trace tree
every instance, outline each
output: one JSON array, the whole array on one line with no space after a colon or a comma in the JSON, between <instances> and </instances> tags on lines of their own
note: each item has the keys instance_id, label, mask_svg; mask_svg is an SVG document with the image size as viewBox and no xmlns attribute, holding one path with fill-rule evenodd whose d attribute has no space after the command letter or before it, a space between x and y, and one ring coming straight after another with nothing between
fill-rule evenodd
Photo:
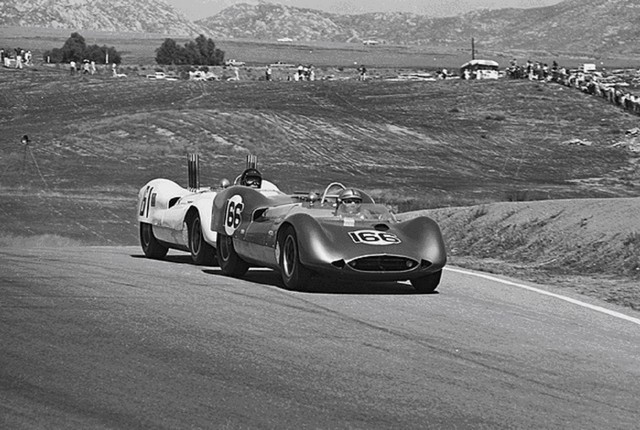
<instances>
[{"instance_id":1,"label":"tree","mask_svg":"<svg viewBox=\"0 0 640 430\"><path fill-rule=\"evenodd\" d=\"M46 62L51 63L61 63L63 60L63 54L62 49L58 48L57 48L52 49L52 50L44 52L43 56L43 60Z\"/></svg>"},{"instance_id":2,"label":"tree","mask_svg":"<svg viewBox=\"0 0 640 430\"><path fill-rule=\"evenodd\" d=\"M80 62L85 59L101 64L110 63L121 63L121 57L114 47L101 46L95 45L87 46L84 37L75 31L65 42L62 48L56 48L44 52L43 57L44 60L54 63L68 62L73 61Z\"/></svg>"},{"instance_id":3,"label":"tree","mask_svg":"<svg viewBox=\"0 0 640 430\"><path fill-rule=\"evenodd\" d=\"M190 41L181 47L174 40L169 38L165 39L161 46L156 49L156 63L163 65L221 65L224 61L224 52L216 48L213 39L206 39L204 35L199 35L194 41Z\"/></svg>"},{"instance_id":4,"label":"tree","mask_svg":"<svg viewBox=\"0 0 640 430\"><path fill-rule=\"evenodd\" d=\"M203 64L203 58L200 51L198 45L194 41L190 41L185 44L184 61L182 64L187 64L198 65Z\"/></svg>"},{"instance_id":5,"label":"tree","mask_svg":"<svg viewBox=\"0 0 640 430\"><path fill-rule=\"evenodd\" d=\"M222 64L224 57L224 53L218 49L216 49L214 41L211 39L206 39L203 35L199 35L195 41L198 47L201 56L204 61L200 64L213 65L218 64ZM222 54L222 57L219 56Z\"/></svg>"},{"instance_id":6,"label":"tree","mask_svg":"<svg viewBox=\"0 0 640 430\"><path fill-rule=\"evenodd\" d=\"M166 38L160 47L156 49L156 62L159 64L179 64L177 62L179 55L180 48L174 40L170 38Z\"/></svg>"},{"instance_id":7,"label":"tree","mask_svg":"<svg viewBox=\"0 0 640 430\"><path fill-rule=\"evenodd\" d=\"M86 43L84 37L75 31L70 37L64 44L62 48L63 54L63 61L65 62L74 61L78 62L84 60L84 53L86 49Z\"/></svg>"},{"instance_id":8,"label":"tree","mask_svg":"<svg viewBox=\"0 0 640 430\"><path fill-rule=\"evenodd\" d=\"M108 59L107 63L113 63L120 64L122 61L121 56L114 47L108 47L106 50L105 59Z\"/></svg>"}]
</instances>

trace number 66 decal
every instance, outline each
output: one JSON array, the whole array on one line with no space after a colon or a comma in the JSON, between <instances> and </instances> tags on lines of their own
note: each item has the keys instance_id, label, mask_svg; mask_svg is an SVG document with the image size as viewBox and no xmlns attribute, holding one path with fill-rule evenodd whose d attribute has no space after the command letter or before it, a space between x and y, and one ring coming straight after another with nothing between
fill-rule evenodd
<instances>
[{"instance_id":1,"label":"number 66 decal","mask_svg":"<svg viewBox=\"0 0 640 430\"><path fill-rule=\"evenodd\" d=\"M239 195L235 195L227 201L225 209L225 213L224 226L225 232L228 236L232 236L241 224L241 215L244 208L243 198Z\"/></svg>"},{"instance_id":2,"label":"number 66 decal","mask_svg":"<svg viewBox=\"0 0 640 430\"><path fill-rule=\"evenodd\" d=\"M360 230L358 231L353 231L348 233L354 243L372 245L392 245L401 243L401 240L394 234L380 231L372 230Z\"/></svg>"}]
</instances>

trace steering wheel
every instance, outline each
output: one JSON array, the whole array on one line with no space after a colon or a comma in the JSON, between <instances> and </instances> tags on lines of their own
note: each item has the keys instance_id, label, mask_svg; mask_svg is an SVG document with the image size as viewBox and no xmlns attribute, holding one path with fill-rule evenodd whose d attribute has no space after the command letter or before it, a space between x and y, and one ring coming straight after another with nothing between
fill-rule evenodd
<instances>
[{"instance_id":1,"label":"steering wheel","mask_svg":"<svg viewBox=\"0 0 640 430\"><path fill-rule=\"evenodd\" d=\"M333 198L337 199L339 195L340 194L335 192L337 191L341 191L347 188L342 184L338 182L333 182L328 185L323 192L320 204L322 205L326 202L327 198ZM338 188L338 190L335 189Z\"/></svg>"}]
</instances>

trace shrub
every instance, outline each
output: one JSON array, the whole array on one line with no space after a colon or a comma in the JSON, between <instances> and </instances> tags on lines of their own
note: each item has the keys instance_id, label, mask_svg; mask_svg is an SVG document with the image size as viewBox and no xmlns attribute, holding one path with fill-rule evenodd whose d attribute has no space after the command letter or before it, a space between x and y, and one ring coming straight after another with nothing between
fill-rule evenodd
<instances>
[{"instance_id":1,"label":"shrub","mask_svg":"<svg viewBox=\"0 0 640 430\"><path fill-rule=\"evenodd\" d=\"M67 63L71 61L79 62L85 60L93 61L99 64L114 63L121 64L121 56L114 47L93 45L87 46L84 37L75 31L65 42L62 48L54 48L43 53L43 61L53 63Z\"/></svg>"},{"instance_id":2,"label":"shrub","mask_svg":"<svg viewBox=\"0 0 640 430\"><path fill-rule=\"evenodd\" d=\"M188 64L195 65L221 65L224 61L224 51L216 48L215 43L212 39L208 39L203 35L199 35L194 41L190 41L184 44L184 46L179 46L172 38L166 38L159 48L156 49L156 63L163 65L184 65Z\"/></svg>"}]
</instances>

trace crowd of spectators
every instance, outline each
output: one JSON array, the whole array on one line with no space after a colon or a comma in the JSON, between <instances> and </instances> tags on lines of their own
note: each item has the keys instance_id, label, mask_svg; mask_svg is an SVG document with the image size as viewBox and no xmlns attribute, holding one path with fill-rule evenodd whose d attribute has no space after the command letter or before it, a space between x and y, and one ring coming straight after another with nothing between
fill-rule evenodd
<instances>
[{"instance_id":1,"label":"crowd of spectators","mask_svg":"<svg viewBox=\"0 0 640 430\"><path fill-rule=\"evenodd\" d=\"M519 66L516 60L512 60L506 72L506 76L513 79L526 79L547 82L554 82L569 87L577 89L587 94L599 97L636 115L640 115L640 97L629 91L629 84L618 76L604 71L577 69L572 70L559 66L555 60L550 67L545 63L527 61L526 65Z\"/></svg>"},{"instance_id":2,"label":"crowd of spectators","mask_svg":"<svg viewBox=\"0 0 640 430\"><path fill-rule=\"evenodd\" d=\"M292 79L294 81L315 81L315 71L312 65L303 65L299 64L296 72L294 72Z\"/></svg>"},{"instance_id":3,"label":"crowd of spectators","mask_svg":"<svg viewBox=\"0 0 640 430\"><path fill-rule=\"evenodd\" d=\"M546 63L528 60L524 65L518 64L517 59L512 59L506 71L506 77L513 79L526 79L545 82L553 82L577 89L587 94L602 98L613 104L622 108L629 112L640 116L640 97L629 91L629 84L613 74L602 71L575 69L570 70L560 66L554 60L550 66ZM7 49L0 48L0 63L6 67L19 69L31 65L32 57L31 51L19 48ZM287 75L287 80L300 81L312 81L316 79L315 71L312 65L299 65L292 75ZM72 75L78 73L93 75L97 72L95 62L84 59L83 63L70 62L69 66ZM358 80L366 80L367 69L361 64L358 69ZM273 80L271 65L265 69L265 80ZM447 71L444 69L437 74L441 80L449 76ZM126 76L118 73L113 63L113 76ZM239 79L237 68L235 81ZM465 76L461 78L469 78Z\"/></svg>"},{"instance_id":4,"label":"crowd of spectators","mask_svg":"<svg viewBox=\"0 0 640 430\"><path fill-rule=\"evenodd\" d=\"M30 50L25 50L19 47L14 49L8 49L0 48L0 63L5 67L12 67L21 69L25 66L29 66L32 65L32 54Z\"/></svg>"}]
</instances>

